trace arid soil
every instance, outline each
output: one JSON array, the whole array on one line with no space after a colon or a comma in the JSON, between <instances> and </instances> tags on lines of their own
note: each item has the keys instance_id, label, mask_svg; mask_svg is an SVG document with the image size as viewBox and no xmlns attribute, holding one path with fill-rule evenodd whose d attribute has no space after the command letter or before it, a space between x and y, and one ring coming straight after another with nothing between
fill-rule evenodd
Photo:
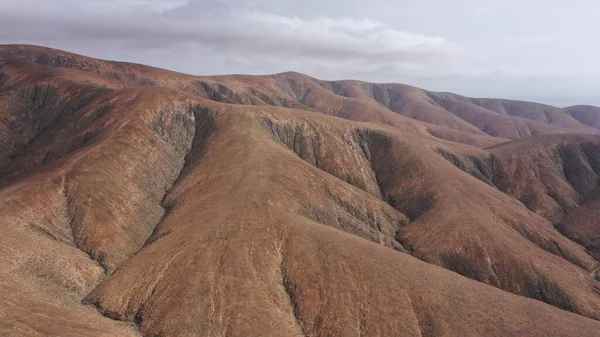
<instances>
[{"instance_id":1,"label":"arid soil","mask_svg":"<svg viewBox=\"0 0 600 337\"><path fill-rule=\"evenodd\" d=\"M534 103L491 99L472 99L453 94L431 92L400 84L377 84L355 81L322 81L297 73L256 76L198 77L135 64L110 62L37 46L0 45L0 265L0 335L7 336L465 336L598 336L600 332L600 186L600 107L578 106L563 109Z\"/></svg>"}]
</instances>

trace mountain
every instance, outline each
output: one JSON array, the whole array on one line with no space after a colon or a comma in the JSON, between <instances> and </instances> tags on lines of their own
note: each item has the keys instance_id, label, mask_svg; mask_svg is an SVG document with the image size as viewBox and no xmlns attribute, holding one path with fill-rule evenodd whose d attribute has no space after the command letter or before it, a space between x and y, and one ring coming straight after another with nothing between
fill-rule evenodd
<instances>
[{"instance_id":1,"label":"mountain","mask_svg":"<svg viewBox=\"0 0 600 337\"><path fill-rule=\"evenodd\" d=\"M437 93L399 84L377 84L355 81L322 81L297 73L256 76L235 75L210 77L192 76L135 64L105 61L37 46L0 45L0 274L0 335L14 336L596 336L600 328L600 284L594 275L599 266L598 179L600 172L600 132L594 107L559 108L527 102L468 98L448 93Z\"/></svg>"}]
</instances>

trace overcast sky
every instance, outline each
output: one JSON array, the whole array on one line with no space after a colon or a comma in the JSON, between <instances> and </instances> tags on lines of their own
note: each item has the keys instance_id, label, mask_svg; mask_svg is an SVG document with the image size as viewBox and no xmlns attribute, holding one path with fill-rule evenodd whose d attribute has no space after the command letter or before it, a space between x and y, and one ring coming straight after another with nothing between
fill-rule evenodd
<instances>
[{"instance_id":1,"label":"overcast sky","mask_svg":"<svg viewBox=\"0 0 600 337\"><path fill-rule=\"evenodd\" d=\"M0 43L23 43L43 45L102 58L137 62L198 75L234 73L265 74L291 70L305 73L321 79L357 79L379 82L401 82L439 91L450 91L470 96L499 97L538 101L556 105L589 104L600 105L600 3L596 0L359 0L163 0L0 0Z\"/></svg>"}]
</instances>

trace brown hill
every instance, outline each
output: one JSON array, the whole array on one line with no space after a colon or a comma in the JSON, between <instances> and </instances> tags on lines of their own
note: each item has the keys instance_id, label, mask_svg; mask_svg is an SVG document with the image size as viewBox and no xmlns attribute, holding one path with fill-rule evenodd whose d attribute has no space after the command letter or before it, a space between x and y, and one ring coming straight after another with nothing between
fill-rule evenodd
<instances>
[{"instance_id":1,"label":"brown hill","mask_svg":"<svg viewBox=\"0 0 600 337\"><path fill-rule=\"evenodd\" d=\"M600 108L593 106L587 106L581 105L579 106L574 106L564 109L568 114L582 123L589 126L596 128L600 128Z\"/></svg>"},{"instance_id":2,"label":"brown hill","mask_svg":"<svg viewBox=\"0 0 600 337\"><path fill-rule=\"evenodd\" d=\"M0 51L0 173L0 217L4 236L0 240L0 292L5 300L0 306L0 331L2 335L136 336L595 336L600 328L600 284L590 275L596 268L598 227L592 221L600 161L600 137L593 121L573 112L532 103L472 99L399 85L345 81L325 82L294 73L260 76L196 77L133 64L109 62L34 46L1 46ZM589 225L580 225L579 220L588 216ZM588 133L584 135L561 135L567 132Z\"/></svg>"},{"instance_id":3,"label":"brown hill","mask_svg":"<svg viewBox=\"0 0 600 337\"><path fill-rule=\"evenodd\" d=\"M204 77L192 76L135 64L104 61L42 47L15 45L3 46L2 54L13 59L56 67L73 68L96 73L137 86L155 86L171 88L215 101L248 105L270 105L311 110L354 120L384 123L390 125L406 124L406 120L397 117L401 115L426 122L425 127L431 133L439 133L454 140L458 139L475 145L501 141L488 137L476 137L480 135L512 139L550 133L600 133L592 116L584 117L584 115L594 115L592 107L572 107L564 109L534 103L492 99L472 99L448 93L436 93L400 84L376 84L357 81L322 81L297 73L285 73L267 76L255 76L237 75ZM443 131L429 124L445 127Z\"/></svg>"}]
</instances>

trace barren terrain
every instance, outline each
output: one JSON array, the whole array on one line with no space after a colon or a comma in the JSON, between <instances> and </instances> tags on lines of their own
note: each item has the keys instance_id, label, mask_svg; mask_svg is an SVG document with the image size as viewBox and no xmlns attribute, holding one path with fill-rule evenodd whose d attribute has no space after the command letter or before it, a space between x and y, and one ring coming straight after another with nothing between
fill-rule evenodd
<instances>
[{"instance_id":1,"label":"barren terrain","mask_svg":"<svg viewBox=\"0 0 600 337\"><path fill-rule=\"evenodd\" d=\"M600 284L598 278L600 246L600 108L585 106L561 108L526 102L470 98L397 84L376 84L357 81L323 81L297 73L256 76L235 75L211 77L193 76L135 64L110 62L37 46L0 45L0 275L0 336L580 336L598 336L600 329Z\"/></svg>"}]
</instances>

